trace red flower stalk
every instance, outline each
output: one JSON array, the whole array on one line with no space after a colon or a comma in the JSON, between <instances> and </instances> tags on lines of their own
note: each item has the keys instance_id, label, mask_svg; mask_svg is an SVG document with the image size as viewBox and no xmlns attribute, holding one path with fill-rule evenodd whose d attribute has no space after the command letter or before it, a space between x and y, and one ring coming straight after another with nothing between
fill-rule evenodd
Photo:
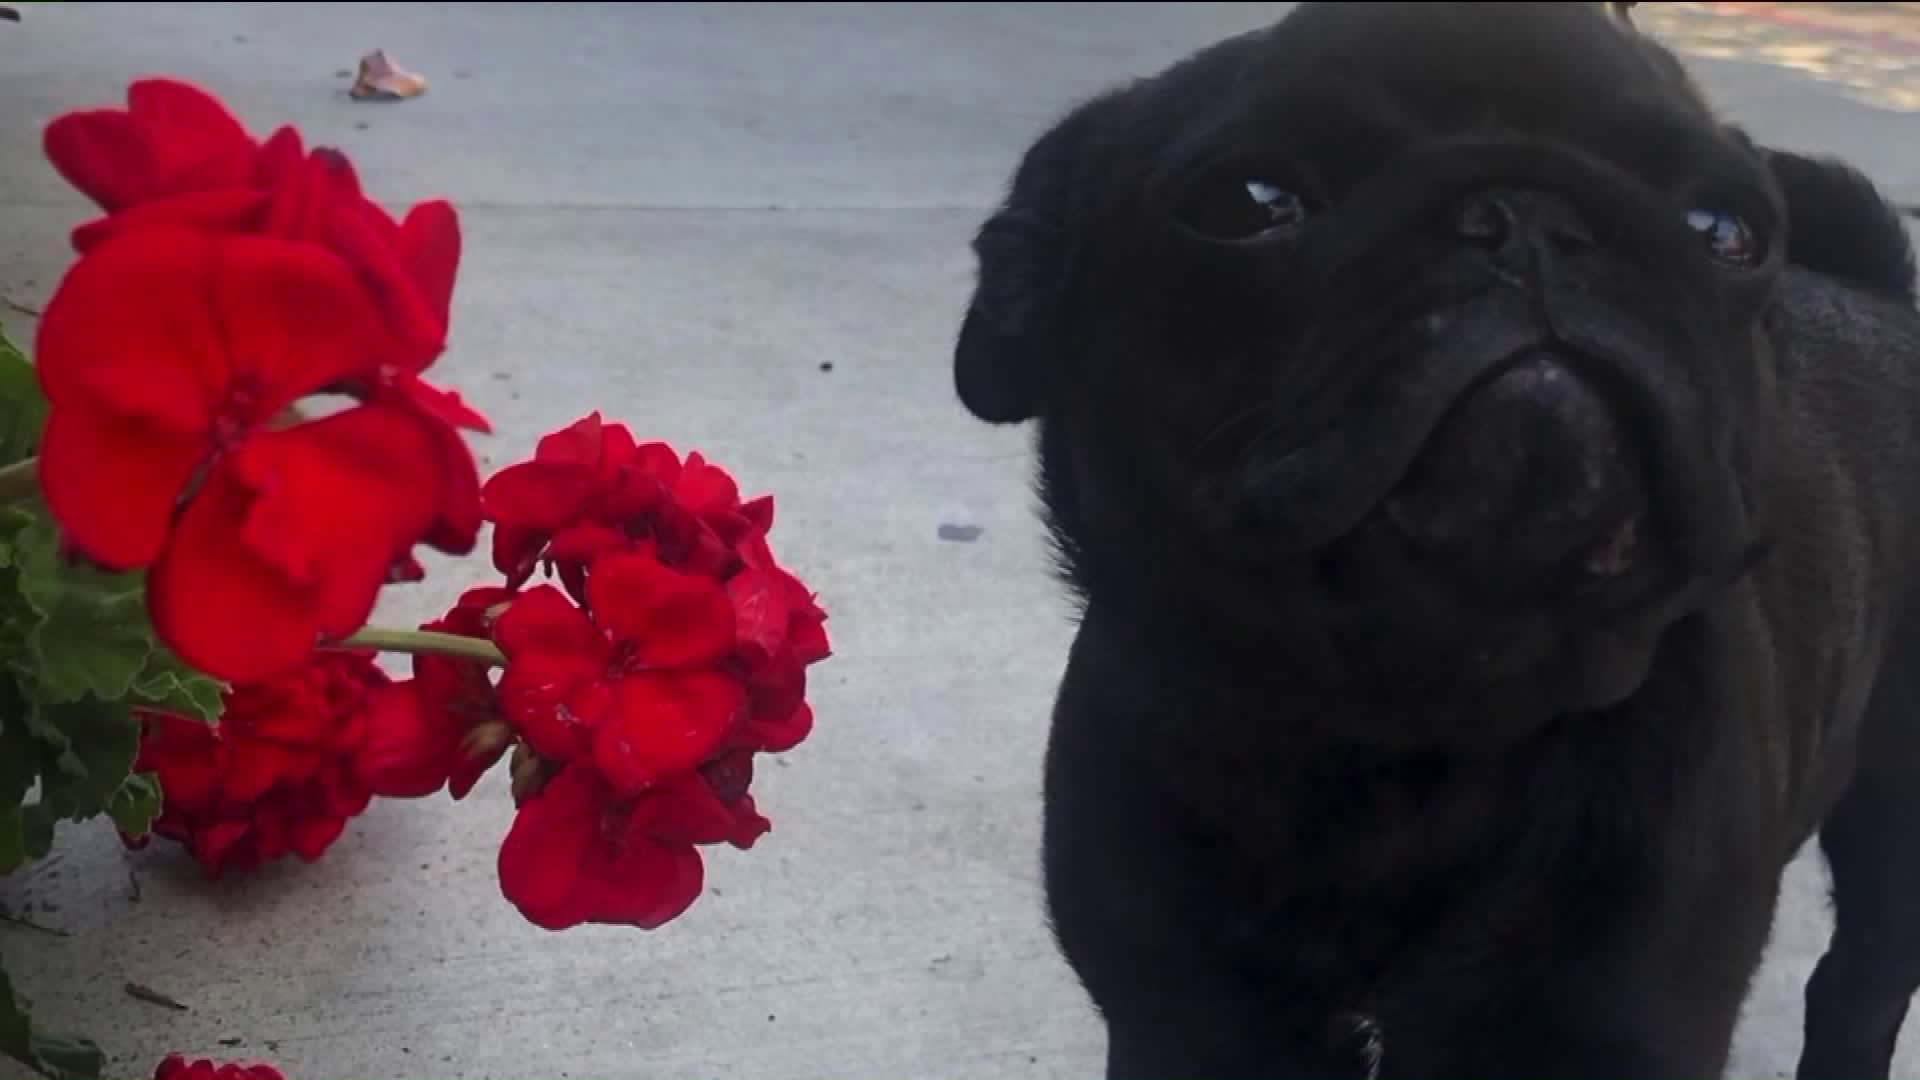
<instances>
[{"instance_id":1,"label":"red flower stalk","mask_svg":"<svg viewBox=\"0 0 1920 1080\"><path fill-rule=\"evenodd\" d=\"M308 863L317 860L343 832L347 821L365 811L372 795L355 768L367 738L368 703L392 682L366 655L324 652L303 669L267 682L235 686L226 693L224 711L216 726L168 714L144 713L142 740L134 771L155 773L163 793L163 808L152 833L184 844L211 877L231 870L248 870L292 853Z\"/></svg>"}]
</instances>

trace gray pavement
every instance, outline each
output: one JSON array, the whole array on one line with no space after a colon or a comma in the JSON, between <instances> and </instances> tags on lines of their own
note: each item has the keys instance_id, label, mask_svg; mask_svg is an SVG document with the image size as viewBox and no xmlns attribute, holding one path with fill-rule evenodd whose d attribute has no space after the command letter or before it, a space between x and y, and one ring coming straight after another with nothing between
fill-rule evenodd
<instances>
[{"instance_id":1,"label":"gray pavement","mask_svg":"<svg viewBox=\"0 0 1920 1080\"><path fill-rule=\"evenodd\" d=\"M718 460L780 502L776 546L829 604L838 657L817 671L818 734L758 784L776 830L754 851L710 858L710 891L685 918L656 933L591 928L553 936L530 927L497 895L493 859L512 812L502 775L467 800L378 804L318 866L287 865L213 887L164 847L128 856L105 827L66 829L56 856L29 878L0 883L0 901L71 933L62 939L0 927L6 963L48 1019L85 1027L132 1077L170 1050L277 1060L291 1079L725 1076L779 1078L1095 1076L1103 1041L1050 945L1036 892L1037 782L1047 706L1069 633L1028 497L1025 437L973 425L950 399L947 351L972 273L965 240L1028 139L1079 96L1275 16L1282 4L599 5L592 4L36 4L20 26L0 26L0 295L40 301L65 266L64 231L84 210L38 157L39 127L60 109L116 99L128 78L162 72L204 82L260 129L286 120L354 155L372 192L393 204L445 193L460 203L469 238L450 355L437 370L496 420L482 453L496 464L525 455L536 437L594 408ZM1715 58L1699 65L1708 89L1767 140L1850 155L1899 193L1920 197L1920 142L1909 119L1850 87L1769 66ZM1787 1076L1798 1044L1799 986L1826 933L1818 866L1796 868L1731 1076ZM427 97L395 106L348 103L340 73L375 46L434 80ZM390 598L381 621L406 624L436 612L484 573L478 559ZM127 998L128 980L174 995L191 1011L165 1011ZM941 539L945 524L981 527L970 544ZM1920 1035L1901 1062L1920 1075Z\"/></svg>"}]
</instances>

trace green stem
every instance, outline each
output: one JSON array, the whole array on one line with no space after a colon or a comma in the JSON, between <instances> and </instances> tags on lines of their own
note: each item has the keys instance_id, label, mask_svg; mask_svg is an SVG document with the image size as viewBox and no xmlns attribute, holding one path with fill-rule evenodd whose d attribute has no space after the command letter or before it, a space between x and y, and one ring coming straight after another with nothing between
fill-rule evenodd
<instances>
[{"instance_id":1,"label":"green stem","mask_svg":"<svg viewBox=\"0 0 1920 1080\"><path fill-rule=\"evenodd\" d=\"M482 662L491 666L504 666L507 658L494 643L483 638L429 631L388 629L369 627L329 646L336 650L370 650L418 655L431 655Z\"/></svg>"},{"instance_id":2,"label":"green stem","mask_svg":"<svg viewBox=\"0 0 1920 1080\"><path fill-rule=\"evenodd\" d=\"M38 457L30 457L21 461L0 467L0 504L11 504L39 496Z\"/></svg>"}]
</instances>

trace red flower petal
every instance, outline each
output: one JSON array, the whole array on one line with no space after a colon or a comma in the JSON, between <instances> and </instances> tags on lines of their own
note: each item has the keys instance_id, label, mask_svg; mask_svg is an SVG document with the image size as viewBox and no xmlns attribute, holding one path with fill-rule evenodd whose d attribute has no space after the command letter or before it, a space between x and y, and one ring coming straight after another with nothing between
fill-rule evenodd
<instances>
[{"instance_id":1,"label":"red flower petal","mask_svg":"<svg viewBox=\"0 0 1920 1080\"><path fill-rule=\"evenodd\" d=\"M266 678L299 664L316 644L318 635L306 590L288 583L274 568L258 559L242 544L239 533L250 504L246 493L225 469L216 470L182 514L169 547L149 574L149 612L157 634L183 662L215 677L240 682Z\"/></svg>"},{"instance_id":2,"label":"red flower petal","mask_svg":"<svg viewBox=\"0 0 1920 1080\"><path fill-rule=\"evenodd\" d=\"M398 241L400 257L429 311L443 327L450 323L450 311L455 281L462 251L462 239L457 212L451 204L441 199L414 205L401 225Z\"/></svg>"},{"instance_id":3,"label":"red flower petal","mask_svg":"<svg viewBox=\"0 0 1920 1080\"><path fill-rule=\"evenodd\" d=\"M498 472L484 484L481 495L486 518L496 524L520 529L552 532L571 524L582 514L594 488L594 474L586 467L529 462L511 466Z\"/></svg>"},{"instance_id":4,"label":"red flower petal","mask_svg":"<svg viewBox=\"0 0 1920 1080\"><path fill-rule=\"evenodd\" d=\"M189 848L196 861L212 876L217 877L229 869L250 869L260 864L261 856L247 844L252 828L250 824L242 822L220 822L193 835Z\"/></svg>"},{"instance_id":5,"label":"red flower petal","mask_svg":"<svg viewBox=\"0 0 1920 1080\"><path fill-rule=\"evenodd\" d=\"M432 707L422 699L418 683L411 681L376 689L365 703L369 738L354 762L360 779L374 795L395 798L417 798L431 795L445 785L452 771L465 729L456 716Z\"/></svg>"},{"instance_id":6,"label":"red flower petal","mask_svg":"<svg viewBox=\"0 0 1920 1080\"><path fill-rule=\"evenodd\" d=\"M480 479L477 465L471 452L456 431L434 423L429 428L441 450L443 493L436 522L426 536L426 542L436 549L450 555L464 556L476 548L483 519L480 498Z\"/></svg>"},{"instance_id":7,"label":"red flower petal","mask_svg":"<svg viewBox=\"0 0 1920 1080\"><path fill-rule=\"evenodd\" d=\"M123 111L104 109L69 112L55 119L45 130L42 148L48 160L67 182L105 209L112 211L149 197L155 166L143 131L133 117Z\"/></svg>"},{"instance_id":8,"label":"red flower petal","mask_svg":"<svg viewBox=\"0 0 1920 1080\"><path fill-rule=\"evenodd\" d=\"M603 426L601 414L596 410L565 428L542 437L537 443L533 462L545 465L588 465L597 467L603 456Z\"/></svg>"},{"instance_id":9,"label":"red flower petal","mask_svg":"<svg viewBox=\"0 0 1920 1080\"><path fill-rule=\"evenodd\" d=\"M727 582L725 590L734 611L738 642L758 661L774 656L785 650L791 615L783 583L771 571L746 569Z\"/></svg>"},{"instance_id":10,"label":"red flower petal","mask_svg":"<svg viewBox=\"0 0 1920 1080\"><path fill-rule=\"evenodd\" d=\"M329 208L325 240L355 265L380 305L403 348L392 359L412 373L428 367L444 349L449 326L444 311L438 311L422 291L396 242L401 238L384 212L360 196L356 187L352 193L338 192ZM351 172L342 159L330 168Z\"/></svg>"},{"instance_id":11,"label":"red flower petal","mask_svg":"<svg viewBox=\"0 0 1920 1080\"><path fill-rule=\"evenodd\" d=\"M344 832L346 822L344 818L324 817L307 817L295 821L289 826L287 842L292 852L305 862L312 863L318 860Z\"/></svg>"},{"instance_id":12,"label":"red flower petal","mask_svg":"<svg viewBox=\"0 0 1920 1080\"><path fill-rule=\"evenodd\" d=\"M448 779L448 794L456 801L464 799L472 790L483 776L504 756L510 741L506 736L494 741L476 743L471 740L462 743L461 754L457 759Z\"/></svg>"},{"instance_id":13,"label":"red flower petal","mask_svg":"<svg viewBox=\"0 0 1920 1080\"><path fill-rule=\"evenodd\" d=\"M76 252L89 253L116 237L143 229L167 225L214 232L249 232L262 227L269 202L269 195L264 192L239 188L185 193L157 200L138 203L76 227L70 238Z\"/></svg>"},{"instance_id":14,"label":"red flower petal","mask_svg":"<svg viewBox=\"0 0 1920 1080\"><path fill-rule=\"evenodd\" d=\"M689 454L673 491L674 500L697 514L703 515L736 509L740 502L738 487L732 477L724 470L711 464L698 452Z\"/></svg>"},{"instance_id":15,"label":"red flower petal","mask_svg":"<svg viewBox=\"0 0 1920 1080\"><path fill-rule=\"evenodd\" d=\"M155 629L183 660L210 675L236 682L257 681L299 664L321 637L340 638L364 626L385 578L392 552L425 530L437 496L434 449L426 432L406 413L363 406L290 429L256 437L232 465L216 468L180 516L172 541L153 568L149 581L149 605Z\"/></svg>"},{"instance_id":16,"label":"red flower petal","mask_svg":"<svg viewBox=\"0 0 1920 1080\"><path fill-rule=\"evenodd\" d=\"M166 714L148 713L142 716L142 735L135 771L155 773L165 794L167 810L177 814L201 814L209 811L220 797L224 769L220 743L213 727L195 720Z\"/></svg>"},{"instance_id":17,"label":"red flower petal","mask_svg":"<svg viewBox=\"0 0 1920 1080\"><path fill-rule=\"evenodd\" d=\"M746 503L740 508L742 516L745 517L753 531L763 535L770 531L774 523L774 499L769 494Z\"/></svg>"},{"instance_id":18,"label":"red flower petal","mask_svg":"<svg viewBox=\"0 0 1920 1080\"><path fill-rule=\"evenodd\" d=\"M35 365L41 386L53 408L91 404L181 435L208 431L226 386L226 344L218 314L208 298L218 256L216 242L202 235L168 227L128 237L126 241L79 260L68 270L47 307L36 334Z\"/></svg>"},{"instance_id":19,"label":"red flower petal","mask_svg":"<svg viewBox=\"0 0 1920 1080\"><path fill-rule=\"evenodd\" d=\"M555 760L566 761L587 756L591 752L593 730L613 708L610 688L603 683L604 664L575 654L534 652L514 656L503 674L497 687L503 714L536 753Z\"/></svg>"},{"instance_id":20,"label":"red flower petal","mask_svg":"<svg viewBox=\"0 0 1920 1080\"><path fill-rule=\"evenodd\" d=\"M338 245L332 230L337 213L346 206L362 200L358 181L350 163L336 151L317 148L290 167L282 166L270 189L271 198L263 228L266 233L280 239L315 245L334 243L341 254L357 264L357 253L345 245Z\"/></svg>"},{"instance_id":21,"label":"red flower petal","mask_svg":"<svg viewBox=\"0 0 1920 1080\"><path fill-rule=\"evenodd\" d=\"M272 189L286 182L305 166L307 154L302 136L296 128L287 124L275 130L262 145L256 159L253 186L264 189Z\"/></svg>"},{"instance_id":22,"label":"red flower petal","mask_svg":"<svg viewBox=\"0 0 1920 1080\"><path fill-rule=\"evenodd\" d=\"M275 565L287 580L312 589L315 619L326 637L342 637L360 628L369 616L393 552L421 539L432 523L447 482L433 424L403 410L363 405L252 440L234 460L234 471L257 495L243 524L242 540L257 557Z\"/></svg>"},{"instance_id":23,"label":"red flower petal","mask_svg":"<svg viewBox=\"0 0 1920 1080\"><path fill-rule=\"evenodd\" d=\"M297 399L364 372L392 349L390 334L378 310L350 266L339 257L317 247L289 243L269 237L235 236L218 241L212 315L223 329L234 374L255 380L263 409L270 415Z\"/></svg>"},{"instance_id":24,"label":"red flower petal","mask_svg":"<svg viewBox=\"0 0 1920 1080\"><path fill-rule=\"evenodd\" d=\"M123 570L147 566L161 555L177 501L200 463L205 448L200 441L161 433L81 406L52 409L43 435L39 468L42 493L67 542L106 567Z\"/></svg>"},{"instance_id":25,"label":"red flower petal","mask_svg":"<svg viewBox=\"0 0 1920 1080\"><path fill-rule=\"evenodd\" d=\"M543 531L496 524L492 531L491 550L493 566L506 577L507 588L518 589L530 579L538 565L540 554L546 545L549 534Z\"/></svg>"},{"instance_id":26,"label":"red flower petal","mask_svg":"<svg viewBox=\"0 0 1920 1080\"><path fill-rule=\"evenodd\" d=\"M177 80L155 78L133 81L128 90L129 111L146 136L159 174L156 194L242 186L249 181L257 149L253 138L223 104L204 90Z\"/></svg>"},{"instance_id":27,"label":"red flower petal","mask_svg":"<svg viewBox=\"0 0 1920 1080\"><path fill-rule=\"evenodd\" d=\"M772 823L758 812L754 799L751 795L743 797L733 808L735 824L733 834L726 839L729 844L740 850L750 850L759 839L772 830Z\"/></svg>"},{"instance_id":28,"label":"red flower petal","mask_svg":"<svg viewBox=\"0 0 1920 1080\"><path fill-rule=\"evenodd\" d=\"M611 423L601 426L600 463L604 472L610 475L615 470L625 468L633 463L638 453L639 446L630 429L625 424Z\"/></svg>"},{"instance_id":29,"label":"red flower petal","mask_svg":"<svg viewBox=\"0 0 1920 1080\"><path fill-rule=\"evenodd\" d=\"M715 753L744 716L746 692L729 677L709 672L677 673L643 672L621 679L615 685L616 703L610 713L594 728L593 760L612 787L624 794L636 794L669 777L695 768Z\"/></svg>"},{"instance_id":30,"label":"red flower petal","mask_svg":"<svg viewBox=\"0 0 1920 1080\"><path fill-rule=\"evenodd\" d=\"M571 562L589 566L603 556L630 546L629 538L621 531L593 524L565 528L555 534L542 556L551 562Z\"/></svg>"},{"instance_id":31,"label":"red flower petal","mask_svg":"<svg viewBox=\"0 0 1920 1080\"><path fill-rule=\"evenodd\" d=\"M802 743L811 734L814 724L814 712L807 703L803 702L786 714L770 720L763 720L757 717L749 723L749 727L761 751L777 754L788 752Z\"/></svg>"},{"instance_id":32,"label":"red flower petal","mask_svg":"<svg viewBox=\"0 0 1920 1080\"><path fill-rule=\"evenodd\" d=\"M257 801L278 783L304 780L317 770L318 761L300 752L299 748L261 739L230 740L227 758L224 793L228 799L243 802Z\"/></svg>"},{"instance_id":33,"label":"red flower petal","mask_svg":"<svg viewBox=\"0 0 1920 1080\"><path fill-rule=\"evenodd\" d=\"M48 398L56 407L85 399L182 429L206 429L218 413L238 423L263 423L298 398L341 381L372 363L386 332L369 300L343 261L321 250L260 237L207 234L169 226L133 232L81 259L68 274L50 305L38 335L36 364ZM158 409L139 400L161 383L179 384L158 396Z\"/></svg>"},{"instance_id":34,"label":"red flower petal","mask_svg":"<svg viewBox=\"0 0 1920 1080\"><path fill-rule=\"evenodd\" d=\"M100 109L69 112L49 124L44 137L44 153L65 179L110 212L147 200L182 193L245 186L254 169L255 143L229 111L202 90L171 79L137 80L129 89L127 110Z\"/></svg>"},{"instance_id":35,"label":"red flower petal","mask_svg":"<svg viewBox=\"0 0 1920 1080\"><path fill-rule=\"evenodd\" d=\"M530 653L570 654L592 659L597 666L604 667L607 647L604 638L584 611L577 607L559 590L549 585L541 585L518 595L494 623L494 640L512 662Z\"/></svg>"},{"instance_id":36,"label":"red flower petal","mask_svg":"<svg viewBox=\"0 0 1920 1080\"><path fill-rule=\"evenodd\" d=\"M498 869L502 892L534 925L557 931L587 922L657 928L684 912L699 895L704 880L700 855L690 847L672 848L653 843L635 824L635 814L616 803L590 768L577 766L567 769L521 807L499 854Z\"/></svg>"},{"instance_id":37,"label":"red flower petal","mask_svg":"<svg viewBox=\"0 0 1920 1080\"><path fill-rule=\"evenodd\" d=\"M463 401L457 392L437 387L412 374L401 374L392 379L391 386L403 399L424 414L435 418L449 427L487 433L491 431L490 423L485 416Z\"/></svg>"},{"instance_id":38,"label":"red flower petal","mask_svg":"<svg viewBox=\"0 0 1920 1080\"><path fill-rule=\"evenodd\" d=\"M723 589L709 578L674 571L646 553L620 553L606 556L593 567L586 587L595 621L616 639L635 645L637 658L650 667L683 667L714 663L731 649L735 632L733 607Z\"/></svg>"},{"instance_id":39,"label":"red flower petal","mask_svg":"<svg viewBox=\"0 0 1920 1080\"><path fill-rule=\"evenodd\" d=\"M699 772L688 772L669 779L636 800L634 812L637 820L642 821L648 834L662 843L672 845L707 845L725 843L736 832L733 812L719 799L706 779Z\"/></svg>"}]
</instances>

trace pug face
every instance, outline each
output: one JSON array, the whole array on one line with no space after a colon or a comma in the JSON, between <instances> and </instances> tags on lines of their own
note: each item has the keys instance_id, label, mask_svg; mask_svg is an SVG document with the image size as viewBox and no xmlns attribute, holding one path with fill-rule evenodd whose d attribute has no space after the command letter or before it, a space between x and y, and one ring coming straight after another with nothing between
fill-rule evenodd
<instances>
[{"instance_id":1,"label":"pug face","mask_svg":"<svg viewBox=\"0 0 1920 1080\"><path fill-rule=\"evenodd\" d=\"M1018 169L1006 203L978 234L979 279L955 355L961 401L991 423L1039 422L1044 500L1071 579L1091 602L1193 627L1270 671L1387 703L1509 708L1537 717L1616 704L1642 685L1662 635L1748 569L1761 538L1771 359L1762 321L1785 250L1782 199L1761 152L1711 113L1670 55L1585 4L1320 4L1081 106L1035 142Z\"/></svg>"}]
</instances>

